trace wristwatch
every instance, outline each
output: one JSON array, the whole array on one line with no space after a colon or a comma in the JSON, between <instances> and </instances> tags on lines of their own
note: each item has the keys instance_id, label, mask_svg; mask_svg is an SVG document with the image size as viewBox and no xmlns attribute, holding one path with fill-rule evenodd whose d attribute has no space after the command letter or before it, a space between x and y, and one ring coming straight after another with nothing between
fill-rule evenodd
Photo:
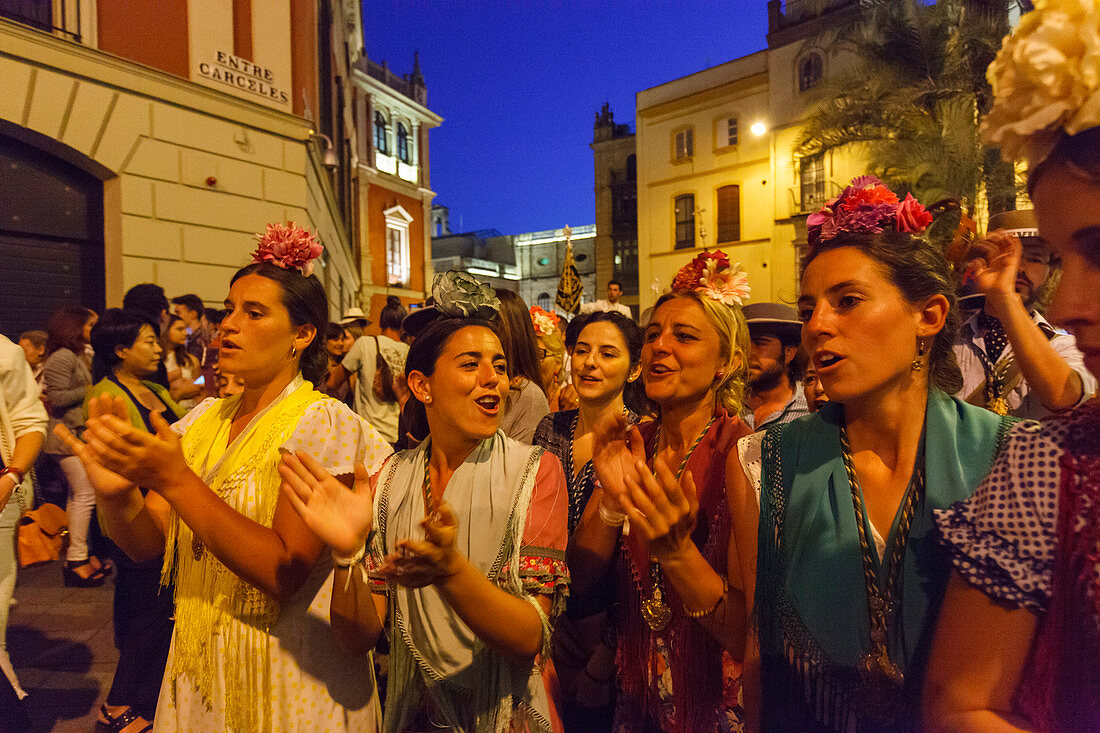
<instances>
[{"instance_id":1,"label":"wristwatch","mask_svg":"<svg viewBox=\"0 0 1100 733\"><path fill-rule=\"evenodd\" d=\"M23 481L25 476L24 472L14 467L7 467L0 470L0 476L8 475L10 474L14 476L16 486L20 485Z\"/></svg>"}]
</instances>

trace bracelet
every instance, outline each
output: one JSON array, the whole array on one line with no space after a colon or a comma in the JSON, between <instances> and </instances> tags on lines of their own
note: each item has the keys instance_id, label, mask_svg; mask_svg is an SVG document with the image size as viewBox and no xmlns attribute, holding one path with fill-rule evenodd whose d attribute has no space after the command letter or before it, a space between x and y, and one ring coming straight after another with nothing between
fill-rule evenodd
<instances>
[{"instance_id":1,"label":"bracelet","mask_svg":"<svg viewBox=\"0 0 1100 733\"><path fill-rule=\"evenodd\" d=\"M355 554L349 557L342 556L332 552L332 559L334 566L347 569L355 566L361 563L367 554L367 549L372 542L374 535L374 531L372 530L363 544Z\"/></svg>"},{"instance_id":2,"label":"bracelet","mask_svg":"<svg viewBox=\"0 0 1100 733\"><path fill-rule=\"evenodd\" d=\"M17 486L23 483L25 477L25 473L17 468L13 467L7 467L0 470L0 476L12 474L15 479L15 484Z\"/></svg>"},{"instance_id":3,"label":"bracelet","mask_svg":"<svg viewBox=\"0 0 1100 733\"><path fill-rule=\"evenodd\" d=\"M723 592L711 608L701 611L692 611L684 607L685 615L693 619L700 619L714 613L724 600L729 590L727 580L723 577Z\"/></svg>"},{"instance_id":4,"label":"bracelet","mask_svg":"<svg viewBox=\"0 0 1100 733\"><path fill-rule=\"evenodd\" d=\"M598 512L601 519L608 527L618 527L623 525L628 519L627 514L607 509L601 501L598 506Z\"/></svg>"}]
</instances>

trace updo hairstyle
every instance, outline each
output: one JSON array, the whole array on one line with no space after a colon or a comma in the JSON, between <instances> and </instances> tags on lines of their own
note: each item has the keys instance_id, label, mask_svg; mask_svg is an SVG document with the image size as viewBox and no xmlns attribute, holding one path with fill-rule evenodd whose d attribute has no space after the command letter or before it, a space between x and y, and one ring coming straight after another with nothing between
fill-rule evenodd
<instances>
[{"instance_id":1,"label":"updo hairstyle","mask_svg":"<svg viewBox=\"0 0 1100 733\"><path fill-rule=\"evenodd\" d=\"M438 360L452 337L463 328L470 327L486 328L500 339L500 331L493 322L478 318L440 318L429 325L419 334L410 346L405 363L405 380L412 372L417 371L428 377L433 374ZM429 429L425 405L410 391L410 395L403 408L403 416L409 432L418 442L428 437Z\"/></svg>"},{"instance_id":2,"label":"updo hairstyle","mask_svg":"<svg viewBox=\"0 0 1100 733\"><path fill-rule=\"evenodd\" d=\"M740 307L730 306L692 290L679 290L664 294L653 307L652 315L665 303L675 298L691 299L700 305L709 322L713 325L719 335L720 347L720 356L723 362L724 376L715 386L717 402L732 415L739 415L743 408L744 386L748 371L748 358L750 339L747 323Z\"/></svg>"},{"instance_id":3,"label":"updo hairstyle","mask_svg":"<svg viewBox=\"0 0 1100 733\"><path fill-rule=\"evenodd\" d=\"M399 296L389 295L386 300L386 304L382 309L379 318L379 325L382 330L386 330L401 331L402 323L408 313L402 304Z\"/></svg>"},{"instance_id":4,"label":"updo hairstyle","mask_svg":"<svg viewBox=\"0 0 1100 733\"><path fill-rule=\"evenodd\" d=\"M300 358L300 370L303 377L318 387L324 386L328 372L328 355L325 349L324 340L328 325L328 303L323 287L315 276L305 276L295 269L285 269L267 262L251 264L237 271L231 279L231 285L243 277L254 274L276 282L281 288L281 303L287 309L292 326L297 328L307 324L313 325L317 333L302 352Z\"/></svg>"},{"instance_id":5,"label":"updo hairstyle","mask_svg":"<svg viewBox=\"0 0 1100 733\"><path fill-rule=\"evenodd\" d=\"M899 290L902 296L912 307L936 295L942 295L948 300L949 308L944 326L933 338L929 352L929 384L950 395L957 394L963 387L962 377L953 348L961 326L954 278L949 263L941 250L906 232L888 230L879 233L863 232L843 232L818 244L808 255L803 265L802 273L815 258L823 252L844 247L854 247L876 262L884 276Z\"/></svg>"}]
</instances>

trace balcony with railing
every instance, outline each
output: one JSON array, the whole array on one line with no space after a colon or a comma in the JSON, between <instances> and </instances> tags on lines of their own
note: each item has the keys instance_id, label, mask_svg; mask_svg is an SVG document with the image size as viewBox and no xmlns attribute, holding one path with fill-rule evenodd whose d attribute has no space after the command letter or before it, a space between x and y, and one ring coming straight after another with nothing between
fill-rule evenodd
<instances>
[{"instance_id":1,"label":"balcony with railing","mask_svg":"<svg viewBox=\"0 0 1100 733\"><path fill-rule=\"evenodd\" d=\"M77 42L82 42L82 27L79 0L0 0L0 17Z\"/></svg>"}]
</instances>

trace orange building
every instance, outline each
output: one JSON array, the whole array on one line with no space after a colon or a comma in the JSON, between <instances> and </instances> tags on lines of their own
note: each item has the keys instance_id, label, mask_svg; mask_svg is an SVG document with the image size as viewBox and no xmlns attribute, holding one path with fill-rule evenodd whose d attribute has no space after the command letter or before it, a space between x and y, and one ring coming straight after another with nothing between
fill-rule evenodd
<instances>
[{"instance_id":1,"label":"orange building","mask_svg":"<svg viewBox=\"0 0 1100 733\"><path fill-rule=\"evenodd\" d=\"M426 89L417 58L411 74L400 76L390 71L387 65L361 57L352 69L352 80L355 87L355 116L358 121L358 170L359 240L367 245L361 258L362 298L364 309L375 322L389 295L398 295L406 305L421 302L426 296L432 280L430 223L432 201L435 195L430 186L428 132L443 121L426 107Z\"/></svg>"}]
</instances>

